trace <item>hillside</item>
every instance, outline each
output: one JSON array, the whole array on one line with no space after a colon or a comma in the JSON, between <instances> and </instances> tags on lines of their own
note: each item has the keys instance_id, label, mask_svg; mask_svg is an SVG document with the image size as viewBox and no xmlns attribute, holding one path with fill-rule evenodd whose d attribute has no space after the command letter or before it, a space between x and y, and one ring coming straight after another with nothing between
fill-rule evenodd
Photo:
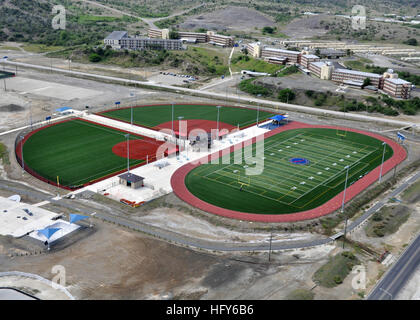
<instances>
[{"instance_id":1,"label":"hillside","mask_svg":"<svg viewBox=\"0 0 420 320\"><path fill-rule=\"evenodd\" d=\"M103 10L87 6L82 3L66 0L0 0L0 41L16 41L38 43L49 45L57 45L68 46L88 43L92 44L103 39L108 33L116 29L126 29L141 28L141 23L137 19L125 16L107 16ZM53 20L52 8L54 4L63 4L67 11L67 21L65 30L54 30L51 25L52 18Z\"/></svg>"}]
</instances>

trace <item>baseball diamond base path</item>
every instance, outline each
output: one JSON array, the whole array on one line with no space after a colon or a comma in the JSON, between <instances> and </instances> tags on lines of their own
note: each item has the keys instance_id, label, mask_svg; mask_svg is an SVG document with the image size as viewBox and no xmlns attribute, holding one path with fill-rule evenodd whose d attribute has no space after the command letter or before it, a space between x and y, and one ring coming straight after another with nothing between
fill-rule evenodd
<instances>
[{"instance_id":1,"label":"baseball diamond base path","mask_svg":"<svg viewBox=\"0 0 420 320\"><path fill-rule=\"evenodd\" d=\"M193 206L207 212L229 218L251 221L262 222L293 222L318 218L324 216L333 212L341 207L343 198L344 191L343 191L319 207L309 210L290 214L268 215L247 213L227 209L213 205L202 200L192 194L188 189L185 183L185 178L190 171L204 163L209 163L211 159L216 159L223 155L223 152L218 152L212 155L207 156L193 163L189 163L178 169L173 175L171 179L171 184L174 192L179 198ZM407 155L406 150L396 142L390 139L377 134L356 129L325 125L312 125L299 122L293 122L264 134L264 138L268 138L281 132L294 129L309 128L337 129L344 130L366 135L387 143L393 149L393 156L384 162L382 172L383 176L400 163L404 161ZM378 166L362 178L347 188L345 202L347 203L372 184L378 180L380 172L380 166ZM233 152L236 146L231 146L229 152Z\"/></svg>"}]
</instances>

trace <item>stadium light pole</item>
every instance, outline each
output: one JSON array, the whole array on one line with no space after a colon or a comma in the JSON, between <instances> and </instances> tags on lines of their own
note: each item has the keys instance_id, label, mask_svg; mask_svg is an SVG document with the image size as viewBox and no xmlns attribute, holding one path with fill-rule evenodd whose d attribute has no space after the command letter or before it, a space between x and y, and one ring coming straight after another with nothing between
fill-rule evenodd
<instances>
[{"instance_id":1,"label":"stadium light pole","mask_svg":"<svg viewBox=\"0 0 420 320\"><path fill-rule=\"evenodd\" d=\"M343 197L342 204L341 212L343 213L344 211L344 207L346 192L347 187L348 175L350 166L349 168L348 164L345 168L346 170L346 177L344 191Z\"/></svg>"},{"instance_id":2,"label":"stadium light pole","mask_svg":"<svg viewBox=\"0 0 420 320\"><path fill-rule=\"evenodd\" d=\"M172 134L174 134L174 103L172 103Z\"/></svg>"},{"instance_id":3,"label":"stadium light pole","mask_svg":"<svg viewBox=\"0 0 420 320\"><path fill-rule=\"evenodd\" d=\"M130 134L128 134L124 136L127 138L127 170L129 174L130 172L130 167L129 162L130 164L130 159L129 154L130 156L129 145L129 138Z\"/></svg>"},{"instance_id":4,"label":"stadium light pole","mask_svg":"<svg viewBox=\"0 0 420 320\"><path fill-rule=\"evenodd\" d=\"M19 137L21 137L21 154L22 170L22 175L23 175L25 170L24 168L24 164L23 149L23 143L24 137L23 135Z\"/></svg>"},{"instance_id":5,"label":"stadium light pole","mask_svg":"<svg viewBox=\"0 0 420 320\"><path fill-rule=\"evenodd\" d=\"M386 142L383 142L384 150L383 148L382 162L380 170L379 179L379 183L381 183L382 175L383 167L385 152L386 146Z\"/></svg>"},{"instance_id":6,"label":"stadium light pole","mask_svg":"<svg viewBox=\"0 0 420 320\"><path fill-rule=\"evenodd\" d=\"M184 118L183 116L179 116L177 117L178 119L178 142L181 138L180 125L180 121ZM180 142L178 144L180 147Z\"/></svg>"},{"instance_id":7,"label":"stadium light pole","mask_svg":"<svg viewBox=\"0 0 420 320\"><path fill-rule=\"evenodd\" d=\"M218 110L217 115L217 140L219 140L219 125L220 113L220 109L223 107L219 105L220 106L216 106L217 110Z\"/></svg>"}]
</instances>

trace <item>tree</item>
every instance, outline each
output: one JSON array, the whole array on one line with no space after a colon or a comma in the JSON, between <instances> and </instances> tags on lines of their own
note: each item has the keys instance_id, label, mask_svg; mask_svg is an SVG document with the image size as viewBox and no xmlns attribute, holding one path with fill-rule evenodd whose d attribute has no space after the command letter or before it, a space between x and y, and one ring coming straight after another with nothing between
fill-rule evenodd
<instances>
[{"instance_id":1,"label":"tree","mask_svg":"<svg viewBox=\"0 0 420 320\"><path fill-rule=\"evenodd\" d=\"M417 39L414 38L410 38L412 39L408 39L407 41L403 42L408 45L417 46L418 44L418 43Z\"/></svg>"},{"instance_id":2,"label":"tree","mask_svg":"<svg viewBox=\"0 0 420 320\"><path fill-rule=\"evenodd\" d=\"M275 29L274 28L269 26L265 26L262 30L263 33L266 33L273 34Z\"/></svg>"},{"instance_id":3,"label":"tree","mask_svg":"<svg viewBox=\"0 0 420 320\"><path fill-rule=\"evenodd\" d=\"M282 102L288 103L290 101L294 100L296 96L295 92L288 88L280 91L278 95L278 99Z\"/></svg>"},{"instance_id":4,"label":"tree","mask_svg":"<svg viewBox=\"0 0 420 320\"><path fill-rule=\"evenodd\" d=\"M89 57L89 61L95 63L101 61L102 57L101 59L101 56L96 53L92 53Z\"/></svg>"},{"instance_id":5,"label":"tree","mask_svg":"<svg viewBox=\"0 0 420 320\"><path fill-rule=\"evenodd\" d=\"M365 78L363 82L362 88L366 88L364 87L371 85L371 79L369 78Z\"/></svg>"},{"instance_id":6,"label":"tree","mask_svg":"<svg viewBox=\"0 0 420 320\"><path fill-rule=\"evenodd\" d=\"M169 38L172 39L179 39L179 33L177 31L173 31L173 30L169 32Z\"/></svg>"}]
</instances>

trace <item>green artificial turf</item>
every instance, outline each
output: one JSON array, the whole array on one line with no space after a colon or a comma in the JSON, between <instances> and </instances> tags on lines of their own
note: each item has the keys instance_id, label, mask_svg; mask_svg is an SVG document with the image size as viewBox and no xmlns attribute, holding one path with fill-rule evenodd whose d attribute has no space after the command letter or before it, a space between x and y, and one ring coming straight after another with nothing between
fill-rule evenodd
<instances>
[{"instance_id":1,"label":"green artificial turf","mask_svg":"<svg viewBox=\"0 0 420 320\"><path fill-rule=\"evenodd\" d=\"M23 148L24 164L40 175L54 182L59 178L60 185L65 186L78 186L103 177L116 172L123 170L127 167L127 159L116 155L112 151L112 147L117 144L126 140L125 133L81 120L74 120L54 125L43 129L33 134L24 144ZM130 160L130 166L144 162L141 160ZM138 136L131 136L130 139L142 139Z\"/></svg>"},{"instance_id":2,"label":"green artificial turf","mask_svg":"<svg viewBox=\"0 0 420 320\"><path fill-rule=\"evenodd\" d=\"M147 127L155 127L161 124L172 120L172 105L160 105L158 106L146 106L133 108L133 121L135 124ZM174 119L177 120L181 115L184 120L195 119L217 121L217 108L213 105L174 105ZM220 110L220 121L235 126L239 125L242 128L256 123L257 115L257 110L241 108L227 107L222 107ZM129 122L131 121L131 108L125 108L102 113L101 114L108 117ZM259 121L261 121L275 115L272 113L261 111L259 113Z\"/></svg>"},{"instance_id":3,"label":"green artificial turf","mask_svg":"<svg viewBox=\"0 0 420 320\"><path fill-rule=\"evenodd\" d=\"M262 173L257 175L245 175L246 167L255 167L250 158L234 163L234 154L227 155L227 164L204 164L192 170L187 176L185 182L190 192L204 201L223 208L250 213L265 214L282 214L298 212L316 208L343 191L346 173L345 166L350 165L349 172L348 187L356 181L381 164L383 151L382 141L360 134L352 132L347 132L345 137L337 135L338 131L333 129L307 128L285 131L264 140L264 151L258 155L257 167L263 168ZM303 157L310 161L310 165L297 165L290 162L292 157ZM393 153L392 148L386 145L385 160L389 159Z\"/></svg>"}]
</instances>

